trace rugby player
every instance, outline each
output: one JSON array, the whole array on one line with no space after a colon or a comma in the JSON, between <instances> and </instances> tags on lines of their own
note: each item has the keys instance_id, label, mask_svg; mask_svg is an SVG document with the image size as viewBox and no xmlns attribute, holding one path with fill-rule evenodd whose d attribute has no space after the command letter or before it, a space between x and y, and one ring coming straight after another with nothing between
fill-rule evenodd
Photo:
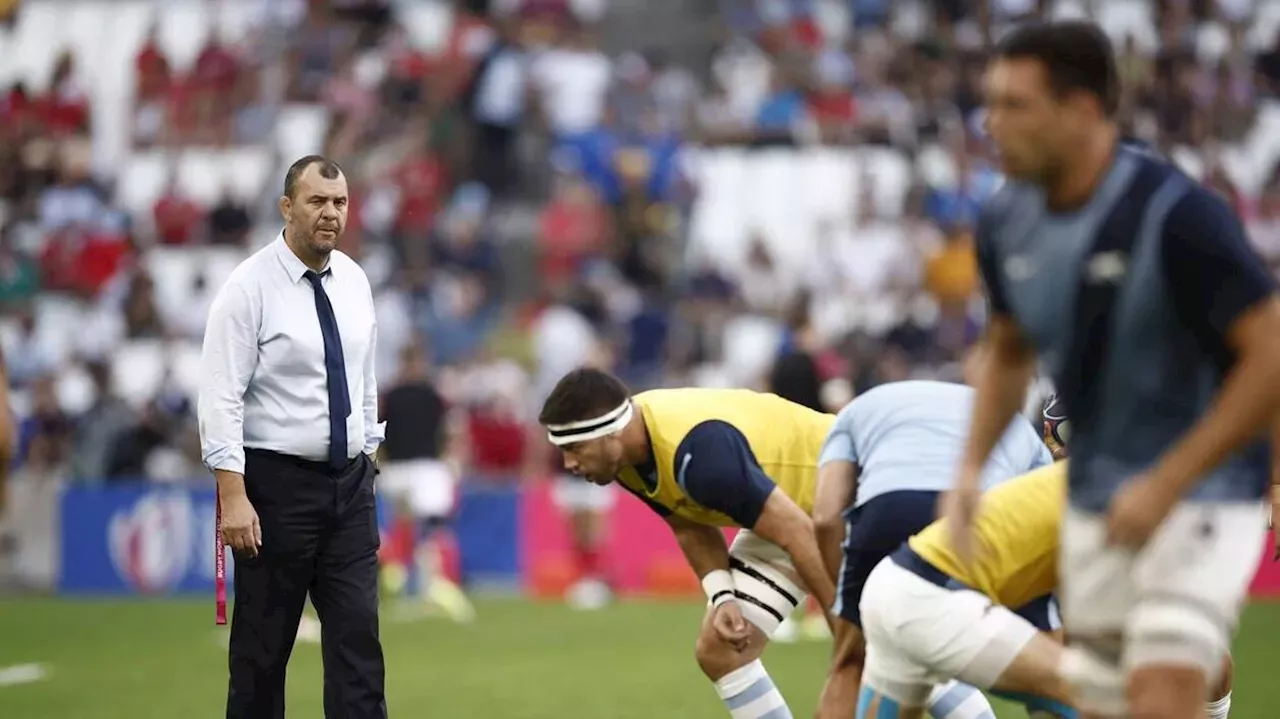
<instances>
[{"instance_id":1,"label":"rugby player","mask_svg":"<svg viewBox=\"0 0 1280 719\"><path fill-rule=\"evenodd\" d=\"M921 704L932 683L957 677L1025 704L1032 717L1076 717L1068 701L1069 690L1059 673L1062 654L1061 638L1041 634L1024 612L1012 613L1009 608L1039 603L1058 588L1057 560L1061 523L1066 510L1068 464L1061 462L1014 479L986 492L974 526L980 540L974 554L966 561L960 554L943 520L930 525L877 566L864 588L862 608L868 642L868 658L857 717L903 719L920 716ZM1046 440L1055 451L1065 458L1069 426L1061 404L1051 397L1044 410ZM1226 719L1230 709L1232 664L1227 656L1222 678L1204 709L1206 719Z\"/></svg>"},{"instance_id":2,"label":"rugby player","mask_svg":"<svg viewBox=\"0 0 1280 719\"><path fill-rule=\"evenodd\" d=\"M1038 356L1072 415L1074 430L1067 513L1062 521L1060 602L1066 631L1073 637L1064 659L1077 707L1095 715L1191 719L1199 715L1218 676L1264 543L1269 454L1263 435L1280 413L1280 302L1275 283L1245 239L1240 222L1223 200L1159 157L1121 145L1115 115L1120 95L1114 53L1103 30L1090 23L1066 22L1021 27L1003 38L985 75L986 124L1008 181L982 209L977 225L977 253L991 304L986 336L992 352L977 393L969 441L954 489L943 502L959 555L968 556L980 500L980 468L1022 400Z\"/></svg>"},{"instance_id":3,"label":"rugby player","mask_svg":"<svg viewBox=\"0 0 1280 719\"><path fill-rule=\"evenodd\" d=\"M884 384L857 397L840 412L821 453L813 517L828 571L837 578L832 664L820 699L819 718L846 719L855 713L865 652L859 603L864 583L875 566L910 537L935 521L938 495L948 487L963 449L974 391L962 384L926 381L909 381ZM1009 425L984 473L984 483L992 485L1053 462L1036 426L1020 417ZM994 719L994 714L982 693L970 686L953 683L938 686L926 703L934 719ZM1046 602L1042 602L1028 615L1047 631L1051 624ZM972 377L983 352L979 345L965 358L966 377Z\"/></svg>"},{"instance_id":4,"label":"rugby player","mask_svg":"<svg viewBox=\"0 0 1280 719\"><path fill-rule=\"evenodd\" d=\"M546 399L538 418L552 444L562 449L566 470L600 486L614 483L638 497L666 520L708 597L709 607L696 643L696 660L735 719L783 719L793 716L759 659L763 648L780 623L811 592L826 612L834 600L834 584L823 564L810 518L819 452L835 417L784 400L776 395L743 390L689 389L653 390L632 396L622 381L599 369L581 368L564 375ZM721 527L742 527L730 548Z\"/></svg>"}]
</instances>

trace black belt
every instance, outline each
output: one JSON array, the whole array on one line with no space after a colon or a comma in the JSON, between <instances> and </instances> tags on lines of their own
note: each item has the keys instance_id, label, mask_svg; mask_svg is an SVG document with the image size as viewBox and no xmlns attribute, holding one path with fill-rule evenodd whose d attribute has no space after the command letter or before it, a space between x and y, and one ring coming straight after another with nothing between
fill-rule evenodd
<instances>
[{"instance_id":1,"label":"black belt","mask_svg":"<svg viewBox=\"0 0 1280 719\"><path fill-rule=\"evenodd\" d=\"M968 587L930 563L913 550L909 545L905 543L889 557L894 563L930 583L945 589L967 589Z\"/></svg>"},{"instance_id":2,"label":"black belt","mask_svg":"<svg viewBox=\"0 0 1280 719\"><path fill-rule=\"evenodd\" d=\"M293 455L257 448L245 448L245 457L254 456L272 461L285 462L306 470L323 474L340 474L351 468L354 463L361 458L361 454L357 454L356 457L350 459L343 469L335 472L329 465L327 461L321 460L312 460Z\"/></svg>"}]
</instances>

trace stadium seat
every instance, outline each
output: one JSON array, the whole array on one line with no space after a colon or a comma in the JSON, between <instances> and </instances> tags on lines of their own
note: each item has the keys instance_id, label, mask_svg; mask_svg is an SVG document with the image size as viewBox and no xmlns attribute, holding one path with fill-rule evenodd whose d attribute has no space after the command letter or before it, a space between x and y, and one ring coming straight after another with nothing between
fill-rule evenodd
<instances>
[{"instance_id":1,"label":"stadium seat","mask_svg":"<svg viewBox=\"0 0 1280 719\"><path fill-rule=\"evenodd\" d=\"M218 201L229 179L223 153L218 151L192 148L185 151L179 155L177 163L177 178L179 186L184 193L205 207L209 207Z\"/></svg>"},{"instance_id":2,"label":"stadium seat","mask_svg":"<svg viewBox=\"0 0 1280 719\"><path fill-rule=\"evenodd\" d=\"M192 341L171 343L167 348L167 355L168 367L177 386L190 397L194 399L198 395L202 370L201 356L202 348L200 343Z\"/></svg>"},{"instance_id":3,"label":"stadium seat","mask_svg":"<svg viewBox=\"0 0 1280 719\"><path fill-rule=\"evenodd\" d=\"M901 215L912 180L910 163L901 151L895 149L879 147L870 147L860 150L858 154L860 161L868 163L867 172L875 184L874 196L879 212L885 217L896 217Z\"/></svg>"},{"instance_id":4,"label":"stadium seat","mask_svg":"<svg viewBox=\"0 0 1280 719\"><path fill-rule=\"evenodd\" d=\"M929 144L920 149L916 157L915 170L919 175L922 183L929 187L941 189L949 189L955 187L958 179L954 158L945 148L937 144Z\"/></svg>"},{"instance_id":5,"label":"stadium seat","mask_svg":"<svg viewBox=\"0 0 1280 719\"><path fill-rule=\"evenodd\" d=\"M330 120L329 113L323 106L302 104L292 104L281 108L277 119L274 139L280 156L285 164L279 168L278 176L282 176L287 168L287 164L300 157L322 151Z\"/></svg>"},{"instance_id":6,"label":"stadium seat","mask_svg":"<svg viewBox=\"0 0 1280 719\"><path fill-rule=\"evenodd\" d=\"M225 151L221 156L220 160L222 167L220 180L223 187L231 190L233 196L244 202L255 206L264 199L270 172L275 164L271 152L264 148L254 147L242 147ZM270 192L273 196L278 190Z\"/></svg>"},{"instance_id":7,"label":"stadium seat","mask_svg":"<svg viewBox=\"0 0 1280 719\"><path fill-rule=\"evenodd\" d=\"M229 44L237 44L247 39L253 34L255 21L254 2L250 0L221 0L214 9L213 30L221 40Z\"/></svg>"},{"instance_id":8,"label":"stadium seat","mask_svg":"<svg viewBox=\"0 0 1280 719\"><path fill-rule=\"evenodd\" d=\"M168 366L167 354L163 343L158 340L134 340L123 344L114 351L111 357L111 376L115 391L124 400L134 406L140 406L149 401L154 397Z\"/></svg>"},{"instance_id":9,"label":"stadium seat","mask_svg":"<svg viewBox=\"0 0 1280 719\"><path fill-rule=\"evenodd\" d=\"M1117 45L1123 44L1126 38L1132 36L1139 47L1146 52L1153 52L1159 49L1159 38L1152 14L1151 4L1146 0L1106 0L1096 4L1097 21Z\"/></svg>"},{"instance_id":10,"label":"stadium seat","mask_svg":"<svg viewBox=\"0 0 1280 719\"><path fill-rule=\"evenodd\" d=\"M27 84L32 91L41 92L48 88L56 58L63 48L61 41L61 29L64 7L60 2L25 3L18 17L9 53L1 65L11 65L14 76Z\"/></svg>"},{"instance_id":11,"label":"stadium seat","mask_svg":"<svg viewBox=\"0 0 1280 719\"><path fill-rule=\"evenodd\" d=\"M1247 48L1253 51L1264 51L1270 49L1275 43L1280 32L1280 0L1259 0L1254 18L1246 34L1246 42Z\"/></svg>"},{"instance_id":12,"label":"stadium seat","mask_svg":"<svg viewBox=\"0 0 1280 719\"><path fill-rule=\"evenodd\" d=\"M186 304L191 295L191 288L196 275L201 269L201 255L186 248L153 247L143 256L143 263L154 283L155 300L158 306L165 307L174 307Z\"/></svg>"},{"instance_id":13,"label":"stadium seat","mask_svg":"<svg viewBox=\"0 0 1280 719\"><path fill-rule=\"evenodd\" d=\"M58 375L56 391L61 407L71 416L77 416L90 408L97 398L97 392L92 380L84 368L79 365L72 365Z\"/></svg>"},{"instance_id":14,"label":"stadium seat","mask_svg":"<svg viewBox=\"0 0 1280 719\"><path fill-rule=\"evenodd\" d=\"M143 219L149 222L152 210L156 201L163 192L169 180L172 169L172 162L168 154L162 151L135 153L124 162L117 184L118 202L137 219Z\"/></svg>"},{"instance_id":15,"label":"stadium seat","mask_svg":"<svg viewBox=\"0 0 1280 719\"><path fill-rule=\"evenodd\" d=\"M419 0L412 2L401 2L398 8L399 16L404 25L413 46L425 52L433 52L442 49L446 44L453 21L451 4L437 0Z\"/></svg>"},{"instance_id":16,"label":"stadium seat","mask_svg":"<svg viewBox=\"0 0 1280 719\"><path fill-rule=\"evenodd\" d=\"M38 295L33 304L36 329L36 341L49 348L56 362L60 363L72 355L74 344L83 328L84 313L77 301L57 295Z\"/></svg>"},{"instance_id":17,"label":"stadium seat","mask_svg":"<svg viewBox=\"0 0 1280 719\"><path fill-rule=\"evenodd\" d=\"M1230 38L1228 30L1221 23L1213 22L1206 22L1196 27L1195 46L1196 56L1200 62L1207 64L1216 63L1230 47Z\"/></svg>"},{"instance_id":18,"label":"stadium seat","mask_svg":"<svg viewBox=\"0 0 1280 719\"><path fill-rule=\"evenodd\" d=\"M211 11L212 3L194 2L165 2L156 4L159 22L158 33L158 41L161 48L168 58L171 66L175 71L186 72L194 63L207 41L213 22Z\"/></svg>"},{"instance_id":19,"label":"stadium seat","mask_svg":"<svg viewBox=\"0 0 1280 719\"><path fill-rule=\"evenodd\" d=\"M1085 3L1081 0L1058 0L1054 2L1050 11L1050 18L1053 20L1067 20L1084 19L1088 17L1088 12Z\"/></svg>"}]
</instances>

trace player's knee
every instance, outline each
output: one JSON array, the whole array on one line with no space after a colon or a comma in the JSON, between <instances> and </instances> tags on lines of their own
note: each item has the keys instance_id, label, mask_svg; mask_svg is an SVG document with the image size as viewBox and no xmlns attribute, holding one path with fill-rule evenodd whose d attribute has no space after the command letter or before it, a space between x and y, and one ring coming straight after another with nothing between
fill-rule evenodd
<instances>
[{"instance_id":1,"label":"player's knee","mask_svg":"<svg viewBox=\"0 0 1280 719\"><path fill-rule=\"evenodd\" d=\"M865 640L860 629L845 620L837 620L832 663L835 669L844 672L852 672L856 671L860 673L865 664L866 656Z\"/></svg>"},{"instance_id":2,"label":"player's knee","mask_svg":"<svg viewBox=\"0 0 1280 719\"><path fill-rule=\"evenodd\" d=\"M1205 703L1203 674L1197 669L1183 668L1136 668L1130 675L1128 690L1129 718L1134 719L1194 719L1200 716Z\"/></svg>"},{"instance_id":3,"label":"player's knee","mask_svg":"<svg viewBox=\"0 0 1280 719\"><path fill-rule=\"evenodd\" d=\"M1209 697L1211 701L1215 701L1220 700L1229 695L1232 691L1234 680L1234 662L1230 653L1227 653L1223 660L1220 676L1211 689Z\"/></svg>"},{"instance_id":4,"label":"player's knee","mask_svg":"<svg viewBox=\"0 0 1280 719\"><path fill-rule=\"evenodd\" d=\"M716 681L733 671L748 663L736 649L718 636L713 629L708 627L698 635L695 645L695 658L700 668L709 679Z\"/></svg>"}]
</instances>

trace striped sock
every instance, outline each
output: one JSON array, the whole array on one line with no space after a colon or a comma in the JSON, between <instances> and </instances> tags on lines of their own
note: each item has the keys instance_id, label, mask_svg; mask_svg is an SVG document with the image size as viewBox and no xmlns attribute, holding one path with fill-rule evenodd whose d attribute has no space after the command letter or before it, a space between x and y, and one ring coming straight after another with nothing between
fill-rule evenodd
<instances>
[{"instance_id":1,"label":"striped sock","mask_svg":"<svg viewBox=\"0 0 1280 719\"><path fill-rule=\"evenodd\" d=\"M1231 705L1231 694L1229 691L1225 696L1218 700L1209 702L1206 706L1206 715L1207 719L1225 719L1229 716Z\"/></svg>"},{"instance_id":2,"label":"striped sock","mask_svg":"<svg viewBox=\"0 0 1280 719\"><path fill-rule=\"evenodd\" d=\"M935 686L929 697L927 705L929 716L935 719L997 719L985 695L975 687L953 680L945 684Z\"/></svg>"},{"instance_id":3,"label":"striped sock","mask_svg":"<svg viewBox=\"0 0 1280 719\"><path fill-rule=\"evenodd\" d=\"M757 660L734 671L715 682L716 691L729 710L732 719L792 719L792 716L781 694L759 660Z\"/></svg>"}]
</instances>

